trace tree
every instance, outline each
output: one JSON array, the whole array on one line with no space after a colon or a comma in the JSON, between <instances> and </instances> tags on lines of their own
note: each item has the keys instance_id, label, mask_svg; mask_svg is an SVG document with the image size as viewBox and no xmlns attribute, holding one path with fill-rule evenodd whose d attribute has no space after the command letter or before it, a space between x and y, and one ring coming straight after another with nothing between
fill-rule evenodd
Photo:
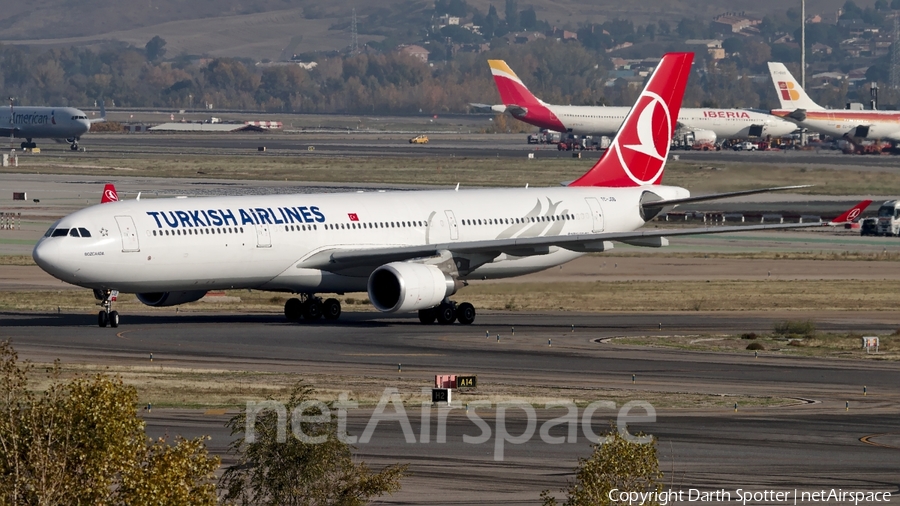
<instances>
[{"instance_id":1,"label":"tree","mask_svg":"<svg viewBox=\"0 0 900 506\"><path fill-rule=\"evenodd\" d=\"M519 30L520 26L518 4L518 0L505 0L505 19L509 31L515 31Z\"/></svg>"},{"instance_id":2,"label":"tree","mask_svg":"<svg viewBox=\"0 0 900 506\"><path fill-rule=\"evenodd\" d=\"M726 53L730 54L739 53L743 50L744 44L744 40L740 38L734 37L725 39L722 43L722 47Z\"/></svg>"},{"instance_id":3,"label":"tree","mask_svg":"<svg viewBox=\"0 0 900 506\"><path fill-rule=\"evenodd\" d=\"M166 41L156 34L145 46L145 53L148 61L155 61L161 58L165 55L166 51L165 47Z\"/></svg>"},{"instance_id":4,"label":"tree","mask_svg":"<svg viewBox=\"0 0 900 506\"><path fill-rule=\"evenodd\" d=\"M202 438L194 440L179 440L173 447L160 440L148 446L143 422L136 414L137 394L133 387L125 386L120 379L101 375L64 382L60 380L58 363L49 370L50 386L43 393L35 393L27 378L34 368L29 364L19 365L17 355L7 341L0 344L0 485L0 503L73 505L82 504L151 504L170 505L190 503L211 506L216 504L215 487L211 479L219 464L217 458L208 458Z\"/></svg>"},{"instance_id":5,"label":"tree","mask_svg":"<svg viewBox=\"0 0 900 506\"><path fill-rule=\"evenodd\" d=\"M238 458L236 464L225 470L221 483L226 499L250 505L329 505L354 506L368 504L372 499L400 490L400 480L406 473L408 465L392 465L375 474L364 462L354 463L350 445L338 439L336 420L324 412L322 405L315 403L314 390L301 382L295 386L285 407L287 413L298 412L307 417L303 422L292 420L293 433L282 442L278 441L278 414L271 410L256 414L254 442L247 442L245 438L239 438L230 445L230 452ZM247 411L243 411L226 422L233 436L243 433L247 419ZM307 438L303 441L296 436L298 427Z\"/></svg>"},{"instance_id":6,"label":"tree","mask_svg":"<svg viewBox=\"0 0 900 506\"><path fill-rule=\"evenodd\" d=\"M645 444L631 441L622 436L612 423L606 441L601 444L592 445L593 453L588 459L580 458L575 473L575 478L563 491L567 497L564 506L602 506L620 504L610 498L610 492L616 489L621 492L654 492L658 493L662 491L662 474L659 469L655 438ZM544 506L554 506L558 504L554 497L546 490L540 494ZM653 500L642 503L649 505L659 503Z\"/></svg>"}]
</instances>

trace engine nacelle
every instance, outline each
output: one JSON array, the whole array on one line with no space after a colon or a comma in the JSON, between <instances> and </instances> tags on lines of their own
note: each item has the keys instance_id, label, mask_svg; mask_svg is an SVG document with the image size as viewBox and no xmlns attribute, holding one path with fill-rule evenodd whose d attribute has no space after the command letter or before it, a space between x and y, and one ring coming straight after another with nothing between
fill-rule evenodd
<instances>
[{"instance_id":1,"label":"engine nacelle","mask_svg":"<svg viewBox=\"0 0 900 506\"><path fill-rule=\"evenodd\" d=\"M712 130L700 129L694 129L689 133L692 133L694 138L694 143L715 143L717 139L716 133Z\"/></svg>"},{"instance_id":2,"label":"engine nacelle","mask_svg":"<svg viewBox=\"0 0 900 506\"><path fill-rule=\"evenodd\" d=\"M185 291L163 292L140 293L136 295L139 301L146 305L153 307L168 307L193 302L202 298L208 292L204 290L198 291Z\"/></svg>"},{"instance_id":3,"label":"engine nacelle","mask_svg":"<svg viewBox=\"0 0 900 506\"><path fill-rule=\"evenodd\" d=\"M377 268L370 276L368 282L368 296L375 308L383 312L407 312L431 308L440 304L444 298L456 293L459 283L435 266L417 263L393 262Z\"/></svg>"}]
</instances>

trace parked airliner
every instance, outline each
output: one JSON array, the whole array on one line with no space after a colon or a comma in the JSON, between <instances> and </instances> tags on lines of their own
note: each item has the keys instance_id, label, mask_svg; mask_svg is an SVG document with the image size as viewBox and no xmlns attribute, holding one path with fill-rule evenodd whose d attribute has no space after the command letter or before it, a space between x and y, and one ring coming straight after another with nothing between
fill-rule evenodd
<instances>
[{"instance_id":1,"label":"parked airliner","mask_svg":"<svg viewBox=\"0 0 900 506\"><path fill-rule=\"evenodd\" d=\"M26 139L20 144L21 149L36 148L35 138L65 139L73 151L78 150L78 142L81 136L88 132L93 122L105 121L105 110L101 105L101 118L89 119L86 113L76 108L68 107L38 107L14 106L7 108L0 108L0 137L12 137Z\"/></svg>"},{"instance_id":2,"label":"parked airliner","mask_svg":"<svg viewBox=\"0 0 900 506\"><path fill-rule=\"evenodd\" d=\"M885 139L895 142L900 142L900 112L896 111L826 109L813 101L788 70L783 63L768 62L770 74L780 102L780 109L770 111L775 115L786 118L805 128L836 138L880 140Z\"/></svg>"},{"instance_id":3,"label":"parked airliner","mask_svg":"<svg viewBox=\"0 0 900 506\"><path fill-rule=\"evenodd\" d=\"M540 100L530 92L521 80L503 60L488 60L503 106L492 106L493 110L501 112L506 111L521 121L543 128L576 135L614 135L619 129L631 107L552 105ZM746 109L682 108L677 118L679 127L693 131L704 130L712 132L717 139L760 138L768 136L779 137L789 135L798 128L793 123L769 114Z\"/></svg>"},{"instance_id":4,"label":"parked airliner","mask_svg":"<svg viewBox=\"0 0 900 506\"><path fill-rule=\"evenodd\" d=\"M119 314L110 308L113 291L136 293L139 301L151 306L170 306L199 300L208 290L253 289L302 294L285 302L284 311L287 319L338 319L342 309L337 299L323 300L315 294L366 292L375 308L383 312L417 312L422 323L472 323L476 317L473 304L449 300L468 281L518 276L560 265L589 252L608 251L615 241L655 248L668 245L667 236L812 226L808 223L685 229L639 230L667 206L787 188L773 188L694 197L684 188L661 185L673 131L693 59L693 53L665 54L605 155L591 169L566 187L412 191L339 194L311 194L132 200L107 202L78 211L56 222L34 248L33 257L41 269L66 282L93 289L103 308L98 315L99 326L119 326Z\"/></svg>"}]
</instances>

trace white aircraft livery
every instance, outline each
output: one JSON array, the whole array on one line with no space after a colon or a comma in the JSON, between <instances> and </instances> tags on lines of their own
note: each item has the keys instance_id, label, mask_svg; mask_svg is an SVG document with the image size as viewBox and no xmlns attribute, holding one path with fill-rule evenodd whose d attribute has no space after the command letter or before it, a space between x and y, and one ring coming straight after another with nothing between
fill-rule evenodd
<instances>
[{"instance_id":1,"label":"white aircraft livery","mask_svg":"<svg viewBox=\"0 0 900 506\"><path fill-rule=\"evenodd\" d=\"M473 304L453 302L450 297L471 280L518 276L560 265L586 253L610 250L613 241L656 248L668 244L665 236L812 226L808 223L668 230L638 230L666 206L769 191L774 188L694 197L685 189L661 184L671 138L694 54L674 53L665 55L605 155L587 173L566 187L489 189L217 197L109 201L68 215L52 226L34 248L33 257L41 268L63 281L93 289L103 308L98 315L99 326L119 326L119 314L111 310L112 294L118 291L136 293L140 301L151 306L170 306L199 300L208 290L253 289L300 294L284 304L287 319L338 319L342 308L336 298L322 299L316 294L366 292L375 308L383 312L417 312L422 323L472 323L476 317ZM846 220L847 212L834 223Z\"/></svg>"},{"instance_id":2,"label":"white aircraft livery","mask_svg":"<svg viewBox=\"0 0 900 506\"><path fill-rule=\"evenodd\" d=\"M503 106L493 106L492 110L501 112L508 111L517 119L542 128L579 135L612 135L618 131L630 107L553 105L548 104L535 97L504 60L488 60ZM699 137L715 137L719 139L778 137L789 135L798 128L794 123L766 113L743 109L695 108L682 108L677 118L680 127L696 131Z\"/></svg>"},{"instance_id":3,"label":"white aircraft livery","mask_svg":"<svg viewBox=\"0 0 900 506\"><path fill-rule=\"evenodd\" d=\"M78 142L81 136L88 132L93 122L105 120L105 109L101 113L101 118L92 120L82 111L76 108L68 107L36 107L16 106L8 108L0 108L0 137L12 137L26 139L21 144L22 149L33 148L37 147L33 139L37 138L66 139L73 151L78 150Z\"/></svg>"}]
</instances>

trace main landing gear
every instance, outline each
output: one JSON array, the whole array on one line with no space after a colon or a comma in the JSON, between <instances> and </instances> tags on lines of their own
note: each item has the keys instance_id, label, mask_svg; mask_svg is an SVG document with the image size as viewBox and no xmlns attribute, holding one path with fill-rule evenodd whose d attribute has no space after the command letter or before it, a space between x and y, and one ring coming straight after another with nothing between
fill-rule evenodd
<instances>
[{"instance_id":1,"label":"main landing gear","mask_svg":"<svg viewBox=\"0 0 900 506\"><path fill-rule=\"evenodd\" d=\"M21 147L23 150L28 149L32 149L37 147L36 143L32 142L32 138L27 138L26 141L21 143Z\"/></svg>"},{"instance_id":2,"label":"main landing gear","mask_svg":"<svg viewBox=\"0 0 900 506\"><path fill-rule=\"evenodd\" d=\"M473 323L476 315L475 309L473 305L467 302L458 304L454 301L445 300L442 304L434 308L419 310L418 314L420 322L424 324L431 324L436 321L443 325L448 325L456 321L464 325L468 325Z\"/></svg>"},{"instance_id":3,"label":"main landing gear","mask_svg":"<svg viewBox=\"0 0 900 506\"><path fill-rule=\"evenodd\" d=\"M108 326L114 328L119 327L119 314L116 310L111 310L111 290L94 290L95 297L101 302L97 303L104 308L98 313L98 326L104 328Z\"/></svg>"},{"instance_id":4,"label":"main landing gear","mask_svg":"<svg viewBox=\"0 0 900 506\"><path fill-rule=\"evenodd\" d=\"M286 318L290 321L297 321L302 320L313 321L323 318L327 320L337 320L341 313L341 304L337 299L331 298L325 300L310 294L304 294L302 298L292 298L287 300L284 307L284 313Z\"/></svg>"}]
</instances>

